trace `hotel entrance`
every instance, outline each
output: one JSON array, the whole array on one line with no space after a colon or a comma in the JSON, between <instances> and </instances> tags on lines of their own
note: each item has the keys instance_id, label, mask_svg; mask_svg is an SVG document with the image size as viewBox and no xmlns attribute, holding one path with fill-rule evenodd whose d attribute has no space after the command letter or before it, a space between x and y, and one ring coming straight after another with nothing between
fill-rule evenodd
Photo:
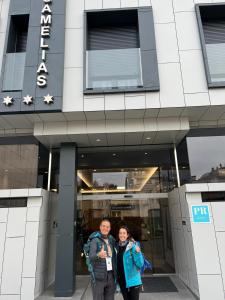
<instances>
[{"instance_id":1,"label":"hotel entrance","mask_svg":"<svg viewBox=\"0 0 225 300\"><path fill-rule=\"evenodd\" d=\"M142 250L147 259L151 261L153 265L153 269L151 273L158 274L174 273L174 264L169 210L168 203L168 191L172 189L176 181L174 174L173 162L169 150L165 149L151 149L151 152L147 151L137 151L109 152L97 154L87 154L80 157L80 166L84 166L77 171L78 192L76 216L76 274L88 274L83 251L83 246L91 233L99 229L99 225L102 218L106 217L110 218L112 227L111 234L117 239L119 226L124 225L128 226L134 239L140 242ZM98 163L95 169L87 168L91 165L90 160L94 164ZM111 166L107 167L110 161Z\"/></svg>"},{"instance_id":2,"label":"hotel entrance","mask_svg":"<svg viewBox=\"0 0 225 300\"><path fill-rule=\"evenodd\" d=\"M109 217L112 224L111 234L117 239L118 233L119 225L125 225L129 227L133 238L141 243L141 247L144 254L153 264L153 270L147 273L162 274L175 273L174 263L171 232L169 211L168 206L168 200L165 193L156 195L146 194L134 195L136 194L122 195L112 195L107 197L97 196L86 196L78 201L77 220L77 239L76 274L88 274L83 251L83 246L92 232L98 230L100 222L103 217Z\"/></svg>"}]
</instances>

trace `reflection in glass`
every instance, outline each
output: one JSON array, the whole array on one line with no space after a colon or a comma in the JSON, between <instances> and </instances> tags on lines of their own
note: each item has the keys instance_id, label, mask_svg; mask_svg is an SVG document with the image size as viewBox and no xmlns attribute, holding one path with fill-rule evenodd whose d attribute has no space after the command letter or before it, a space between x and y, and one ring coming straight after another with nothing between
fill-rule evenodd
<instances>
[{"instance_id":1,"label":"reflection in glass","mask_svg":"<svg viewBox=\"0 0 225 300\"><path fill-rule=\"evenodd\" d=\"M82 254L83 245L87 240L88 236L93 232L99 229L99 225L103 216L110 217L112 224L111 234L117 238L119 226L123 225L127 225L130 229L132 235L135 240L140 241L142 249L147 259L152 260L154 268L153 273L170 273L174 272L174 267L172 243L168 204L168 199L145 199L139 200L125 199L119 200L88 200L78 201L77 235L78 247L79 251L77 251L77 262L76 266L78 274L83 274L88 272L85 264L85 260Z\"/></svg>"},{"instance_id":2,"label":"reflection in glass","mask_svg":"<svg viewBox=\"0 0 225 300\"><path fill-rule=\"evenodd\" d=\"M167 192L170 188L170 184L169 171L163 169L159 167L150 167L146 168L131 168L117 169L119 168L111 169L90 169L78 170L78 190L81 194L108 193L142 193L153 192L157 193L162 192Z\"/></svg>"},{"instance_id":3,"label":"reflection in glass","mask_svg":"<svg viewBox=\"0 0 225 300\"><path fill-rule=\"evenodd\" d=\"M188 154L189 158L192 181L195 182L225 182L225 136L209 136L207 137L188 137L187 140Z\"/></svg>"},{"instance_id":4,"label":"reflection in glass","mask_svg":"<svg viewBox=\"0 0 225 300\"><path fill-rule=\"evenodd\" d=\"M179 171L180 183L182 185L186 184L191 182L191 176L189 162L187 144L187 140L185 137L182 142L177 146L177 154Z\"/></svg>"},{"instance_id":5,"label":"reflection in glass","mask_svg":"<svg viewBox=\"0 0 225 300\"><path fill-rule=\"evenodd\" d=\"M86 56L87 68L86 72L87 76L86 80L87 84L86 89L106 89L126 87L138 87L143 86L142 78L141 61L140 48L131 48L129 49L121 49L99 50L95 50L87 51Z\"/></svg>"},{"instance_id":6,"label":"reflection in glass","mask_svg":"<svg viewBox=\"0 0 225 300\"><path fill-rule=\"evenodd\" d=\"M19 53L7 53L6 56L5 61L5 65L3 81L3 90L10 90L8 91L17 90L22 90L23 86L24 73L25 63L26 54L25 52Z\"/></svg>"},{"instance_id":7,"label":"reflection in glass","mask_svg":"<svg viewBox=\"0 0 225 300\"><path fill-rule=\"evenodd\" d=\"M204 40L205 46L210 77L211 82L213 83L225 81L225 25L224 18L223 7L221 7L219 15L216 11L219 6L217 8L212 6L211 8L209 7L200 8L201 15L204 35Z\"/></svg>"},{"instance_id":8,"label":"reflection in glass","mask_svg":"<svg viewBox=\"0 0 225 300\"><path fill-rule=\"evenodd\" d=\"M211 81L214 82L218 82L225 81L225 43L219 43L217 44L206 44L206 48L208 60L210 74L211 76Z\"/></svg>"},{"instance_id":9,"label":"reflection in glass","mask_svg":"<svg viewBox=\"0 0 225 300\"><path fill-rule=\"evenodd\" d=\"M38 145L0 145L0 189L21 188L36 187L37 183L38 154Z\"/></svg>"}]
</instances>

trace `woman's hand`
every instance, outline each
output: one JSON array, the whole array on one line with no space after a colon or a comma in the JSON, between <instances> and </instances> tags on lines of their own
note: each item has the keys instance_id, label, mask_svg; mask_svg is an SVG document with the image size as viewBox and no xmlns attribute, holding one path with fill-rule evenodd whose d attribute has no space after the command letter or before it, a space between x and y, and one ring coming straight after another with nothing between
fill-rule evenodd
<instances>
[{"instance_id":1,"label":"woman's hand","mask_svg":"<svg viewBox=\"0 0 225 300\"><path fill-rule=\"evenodd\" d=\"M139 253L141 252L141 250L139 246L137 244L136 247L136 252Z\"/></svg>"}]
</instances>

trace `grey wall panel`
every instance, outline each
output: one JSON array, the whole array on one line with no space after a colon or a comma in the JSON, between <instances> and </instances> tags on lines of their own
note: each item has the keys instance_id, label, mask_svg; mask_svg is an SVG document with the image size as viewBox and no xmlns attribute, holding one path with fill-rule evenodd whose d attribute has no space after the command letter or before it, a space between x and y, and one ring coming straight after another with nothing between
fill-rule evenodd
<instances>
[{"instance_id":1,"label":"grey wall panel","mask_svg":"<svg viewBox=\"0 0 225 300\"><path fill-rule=\"evenodd\" d=\"M65 15L66 5L65 7L66 1L67 0L54 1L56 0L54 0L52 4L52 9L53 7L54 14L58 15L61 14Z\"/></svg>"},{"instance_id":2,"label":"grey wall panel","mask_svg":"<svg viewBox=\"0 0 225 300\"><path fill-rule=\"evenodd\" d=\"M63 84L63 80L64 60L64 55L63 57L61 53L57 54L48 54L47 58L48 60L47 66L49 74L48 75L48 84L47 88L41 88L37 86L36 89L36 97L39 97L44 96L49 93L55 97L60 97L62 96Z\"/></svg>"},{"instance_id":3,"label":"grey wall panel","mask_svg":"<svg viewBox=\"0 0 225 300\"><path fill-rule=\"evenodd\" d=\"M155 50L150 50L148 51L141 51L142 66L143 78L143 83L144 87L148 88L152 88L151 87L155 90L159 90L159 83L158 66L156 52Z\"/></svg>"},{"instance_id":4,"label":"grey wall panel","mask_svg":"<svg viewBox=\"0 0 225 300\"><path fill-rule=\"evenodd\" d=\"M11 0L10 4L9 13L9 14L13 15L22 14L28 14L30 13L31 5L31 0Z\"/></svg>"},{"instance_id":5,"label":"grey wall panel","mask_svg":"<svg viewBox=\"0 0 225 300\"><path fill-rule=\"evenodd\" d=\"M159 82L158 65L156 49L155 36L154 22L153 17L153 13L151 8L140 8L138 11L138 16L139 28L140 40L141 56L142 64L143 84L144 88L152 88L152 90L159 90Z\"/></svg>"},{"instance_id":6,"label":"grey wall panel","mask_svg":"<svg viewBox=\"0 0 225 300\"><path fill-rule=\"evenodd\" d=\"M60 164L59 187L58 219L57 217L58 226L57 230L56 253L56 262L55 285L55 297L61 297L72 296L75 286L74 259L75 259L74 226L74 222L76 206L76 195L77 191L75 174L77 165L76 161L77 153L76 144L62 144L60 151Z\"/></svg>"},{"instance_id":7,"label":"grey wall panel","mask_svg":"<svg viewBox=\"0 0 225 300\"><path fill-rule=\"evenodd\" d=\"M40 39L40 27L38 27L30 26L28 32L28 39L26 55L26 66L36 66L36 70L37 68L38 60L39 56L38 55L39 51ZM31 16L30 19L31 21Z\"/></svg>"},{"instance_id":8,"label":"grey wall panel","mask_svg":"<svg viewBox=\"0 0 225 300\"><path fill-rule=\"evenodd\" d=\"M63 202L60 203L59 209L61 210L60 214L61 220L60 226L58 228L57 233L60 235L71 235L73 234L74 226L74 203L71 202L71 194L74 200L75 189L74 188L75 181L74 183L73 181L73 185L64 185L63 188L63 199L59 199ZM74 179L74 175L72 178Z\"/></svg>"},{"instance_id":9,"label":"grey wall panel","mask_svg":"<svg viewBox=\"0 0 225 300\"><path fill-rule=\"evenodd\" d=\"M47 40L49 47L48 53L50 54L53 53L64 53L65 34L65 16L63 15L55 15L55 17L53 21L54 22L54 26L52 26L51 33L51 37Z\"/></svg>"},{"instance_id":10,"label":"grey wall panel","mask_svg":"<svg viewBox=\"0 0 225 300\"><path fill-rule=\"evenodd\" d=\"M19 111L20 111L20 105L21 101L19 100L22 98L15 98L14 96L14 101L13 105L12 105L8 107L6 107L1 101L0 106L0 112L7 113L15 113Z\"/></svg>"},{"instance_id":11,"label":"grey wall panel","mask_svg":"<svg viewBox=\"0 0 225 300\"><path fill-rule=\"evenodd\" d=\"M55 277L55 297L69 297L73 295L75 287L74 268L73 264L69 258L73 257L74 247L74 241L73 236L58 236L56 237L57 249L57 254L61 253L64 254L64 255L61 260L57 261L56 268L56 273L60 275ZM65 270L67 271L65 275L64 269Z\"/></svg>"},{"instance_id":12,"label":"grey wall panel","mask_svg":"<svg viewBox=\"0 0 225 300\"><path fill-rule=\"evenodd\" d=\"M40 13L42 9L43 5L42 1L32 0L30 0L31 2L30 20L30 26L35 26L40 27Z\"/></svg>"},{"instance_id":13,"label":"grey wall panel","mask_svg":"<svg viewBox=\"0 0 225 300\"><path fill-rule=\"evenodd\" d=\"M140 35L140 45L142 50L151 50L156 49L155 38L155 34L153 16L152 10L150 7L149 9L145 8L141 8L139 9L138 10L139 29Z\"/></svg>"},{"instance_id":14,"label":"grey wall panel","mask_svg":"<svg viewBox=\"0 0 225 300\"><path fill-rule=\"evenodd\" d=\"M54 109L51 104L49 105L44 103L43 99L45 98L41 97L36 97L34 102L35 104L35 112L44 112L42 111L50 112L59 111L61 110L62 102L62 97L54 97Z\"/></svg>"},{"instance_id":15,"label":"grey wall panel","mask_svg":"<svg viewBox=\"0 0 225 300\"><path fill-rule=\"evenodd\" d=\"M22 98L24 96L31 95L35 95L36 88L35 85L30 84L31 81L36 81L36 68L35 66L29 67L30 66L25 66L24 77L24 82L22 94ZM21 103L22 104L25 106L27 106L22 103L22 100Z\"/></svg>"},{"instance_id":16,"label":"grey wall panel","mask_svg":"<svg viewBox=\"0 0 225 300\"><path fill-rule=\"evenodd\" d=\"M21 104L15 106L15 102L10 106L0 105L0 112L4 114L8 112L18 112L18 113L30 111L37 112L49 112L62 111L63 80L64 62L65 32L65 0L54 0L50 5L52 12L52 20L50 37L45 39L45 43L48 43L49 48L46 52L46 66L48 70L47 79L47 84L45 87L41 88L37 86L37 69L41 62L40 35L41 27L40 23L41 19L41 14L44 2L40 0L11 0L10 5L7 34L6 32L6 39L8 40L8 34L11 15L24 14L30 14L29 23L25 66L24 81L22 95L28 94L33 97L34 104L29 107L26 107L23 102L23 98L20 99ZM2 95L0 99L0 104L3 102L3 98L10 94L15 100L15 98L19 99L16 91L6 92L2 90L2 81L4 73L5 59L7 49L5 47L0 84L0 91ZM49 95L49 94L54 97L54 102L50 105L43 102L43 96Z\"/></svg>"}]
</instances>

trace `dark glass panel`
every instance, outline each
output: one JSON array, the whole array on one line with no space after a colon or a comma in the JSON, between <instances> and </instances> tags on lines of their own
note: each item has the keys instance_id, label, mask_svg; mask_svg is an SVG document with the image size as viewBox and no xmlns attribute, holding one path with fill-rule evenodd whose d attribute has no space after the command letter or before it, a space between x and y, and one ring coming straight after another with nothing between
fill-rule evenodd
<instances>
[{"instance_id":1,"label":"dark glass panel","mask_svg":"<svg viewBox=\"0 0 225 300\"><path fill-rule=\"evenodd\" d=\"M225 136L205 136L203 137L188 137L187 140L188 153L190 165L191 174L192 182L225 182Z\"/></svg>"}]
</instances>

